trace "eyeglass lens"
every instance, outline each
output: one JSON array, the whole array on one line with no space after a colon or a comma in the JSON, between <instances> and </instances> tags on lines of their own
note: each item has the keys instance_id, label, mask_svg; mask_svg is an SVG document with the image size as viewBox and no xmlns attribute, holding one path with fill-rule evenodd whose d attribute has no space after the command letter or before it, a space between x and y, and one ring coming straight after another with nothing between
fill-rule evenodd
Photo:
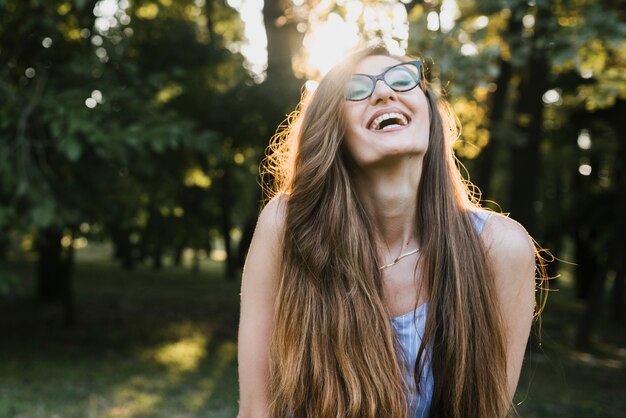
<instances>
[{"instance_id":1,"label":"eyeglass lens","mask_svg":"<svg viewBox=\"0 0 626 418\"><path fill-rule=\"evenodd\" d=\"M382 79L389 87L398 92L402 92L410 90L418 84L420 79L419 68L415 63L403 63L390 68L380 75L374 77L361 74L356 74L352 76L347 86L345 95L346 99L354 101L364 100L372 94L375 88L375 84L378 79Z\"/></svg>"}]
</instances>

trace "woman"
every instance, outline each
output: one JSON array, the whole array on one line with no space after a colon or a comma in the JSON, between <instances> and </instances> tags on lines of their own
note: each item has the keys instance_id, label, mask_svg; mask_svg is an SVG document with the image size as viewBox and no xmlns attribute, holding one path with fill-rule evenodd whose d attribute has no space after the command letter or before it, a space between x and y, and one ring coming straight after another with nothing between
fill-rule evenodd
<instances>
[{"instance_id":1,"label":"woman","mask_svg":"<svg viewBox=\"0 0 626 418\"><path fill-rule=\"evenodd\" d=\"M421 62L393 56L379 46L352 55L326 75L284 135L277 137L267 164L274 177L274 196L260 215L243 274L239 339L240 417L500 417L508 414L519 376L534 311L535 248L523 227L506 217L481 210L471 197L458 171L452 151L454 119L422 76Z\"/></svg>"}]
</instances>

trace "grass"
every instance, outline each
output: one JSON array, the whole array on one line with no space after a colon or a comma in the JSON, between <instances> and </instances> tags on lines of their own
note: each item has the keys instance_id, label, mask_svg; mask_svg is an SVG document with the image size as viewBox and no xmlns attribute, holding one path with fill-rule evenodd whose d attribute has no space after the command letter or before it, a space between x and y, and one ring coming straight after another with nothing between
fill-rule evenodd
<instances>
[{"instance_id":1,"label":"grass","mask_svg":"<svg viewBox=\"0 0 626 418\"><path fill-rule=\"evenodd\" d=\"M166 267L159 273L143 267L128 273L113 264L86 258L77 264L75 279L79 323L72 330L61 326L61 313L57 307L39 307L32 301L33 263L14 264L9 267L23 278L21 290L16 296L0 301L0 418L191 417L230 418L236 416L238 397L236 356L236 333L238 321L239 283L220 279L221 265L205 261L202 271L196 275L182 268ZM534 341L527 355L516 397L521 417L622 417L626 408L626 334L603 317L599 319L601 339L596 340L594 351L587 354L571 349L577 319L583 308L582 303L573 299L567 280L562 280L560 291L551 295L543 319L541 347Z\"/></svg>"},{"instance_id":2,"label":"grass","mask_svg":"<svg viewBox=\"0 0 626 418\"><path fill-rule=\"evenodd\" d=\"M209 265L209 270L196 275L181 268L167 268L157 273L145 268L128 273L110 263L78 263L75 277L79 323L73 330L61 326L61 313L57 307L40 308L27 298L15 298L0 305L0 359L0 417L48 418L87 417L193 417L230 418L236 416L238 396L236 359L236 333L238 321L239 284L220 279L218 264ZM32 286L32 264L14 266L24 278L23 294L28 295Z\"/></svg>"},{"instance_id":3,"label":"grass","mask_svg":"<svg viewBox=\"0 0 626 418\"><path fill-rule=\"evenodd\" d=\"M566 273L559 282L557 291L550 294L547 306L542 316L541 328L536 326L528 348L515 400L522 403L517 410L523 418L556 417L596 417L600 418L623 417L626 410L626 330L609 319L608 312L598 312L598 327L593 349L588 352L582 352L573 348L579 318L584 308L584 302L574 299L572 285Z\"/></svg>"},{"instance_id":4,"label":"grass","mask_svg":"<svg viewBox=\"0 0 626 418\"><path fill-rule=\"evenodd\" d=\"M518 390L517 398L524 401L518 409L521 416L526 418L535 417L623 417L625 404L624 397L624 368L599 366L582 362L575 359L543 358L534 367L532 378L524 376Z\"/></svg>"}]
</instances>

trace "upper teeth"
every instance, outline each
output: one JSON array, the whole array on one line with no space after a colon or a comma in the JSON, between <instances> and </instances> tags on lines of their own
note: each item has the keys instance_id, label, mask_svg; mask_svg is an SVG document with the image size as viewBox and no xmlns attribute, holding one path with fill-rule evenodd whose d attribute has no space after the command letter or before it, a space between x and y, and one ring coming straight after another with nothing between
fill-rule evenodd
<instances>
[{"instance_id":1,"label":"upper teeth","mask_svg":"<svg viewBox=\"0 0 626 418\"><path fill-rule=\"evenodd\" d=\"M408 122L406 117L402 113L385 113L380 115L374 119L370 126L370 129L379 129L380 124L385 120L394 118L398 120L402 126L407 125Z\"/></svg>"}]
</instances>

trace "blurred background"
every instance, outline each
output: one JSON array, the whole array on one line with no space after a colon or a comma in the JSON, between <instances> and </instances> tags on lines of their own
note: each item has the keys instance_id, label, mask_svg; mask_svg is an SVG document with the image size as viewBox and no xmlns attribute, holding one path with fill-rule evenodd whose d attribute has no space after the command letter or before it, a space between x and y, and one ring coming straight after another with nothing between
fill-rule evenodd
<instances>
[{"instance_id":1,"label":"blurred background","mask_svg":"<svg viewBox=\"0 0 626 418\"><path fill-rule=\"evenodd\" d=\"M480 0L366 1L351 0L0 0L0 417L236 417L238 399L236 347L241 269L262 199L258 167L270 139L305 90L314 90L320 77L352 48L381 39L394 53L418 55L429 67L428 77L446 92L464 128L455 149L488 206L501 209L526 226L537 242L559 258L549 265L551 291L542 318L535 326L515 400L522 417L623 417L626 410L625 244L626 236L626 2L619 0Z\"/></svg>"}]
</instances>

